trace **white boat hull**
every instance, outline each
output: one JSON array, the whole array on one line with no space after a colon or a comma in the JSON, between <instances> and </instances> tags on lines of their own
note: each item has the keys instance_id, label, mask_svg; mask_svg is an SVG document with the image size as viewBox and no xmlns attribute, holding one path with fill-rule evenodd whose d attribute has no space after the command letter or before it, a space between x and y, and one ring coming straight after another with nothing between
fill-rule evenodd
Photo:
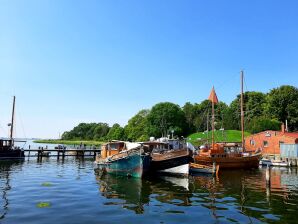
<instances>
[{"instance_id":1,"label":"white boat hull","mask_svg":"<svg viewBox=\"0 0 298 224\"><path fill-rule=\"evenodd\" d=\"M176 174L177 175L189 175L189 164L186 164L178 166L171 168L157 171L160 173Z\"/></svg>"},{"instance_id":2,"label":"white boat hull","mask_svg":"<svg viewBox=\"0 0 298 224\"><path fill-rule=\"evenodd\" d=\"M265 166L272 166L287 167L291 165L287 162L283 161L270 160L266 159L267 160L262 160L260 161L260 165Z\"/></svg>"}]
</instances>

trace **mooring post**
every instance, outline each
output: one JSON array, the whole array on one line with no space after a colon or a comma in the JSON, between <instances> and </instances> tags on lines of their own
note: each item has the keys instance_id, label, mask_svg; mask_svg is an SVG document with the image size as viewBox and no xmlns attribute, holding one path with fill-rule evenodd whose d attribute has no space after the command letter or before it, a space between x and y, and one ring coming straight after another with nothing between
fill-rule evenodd
<instances>
[{"instance_id":1,"label":"mooring post","mask_svg":"<svg viewBox=\"0 0 298 224\"><path fill-rule=\"evenodd\" d=\"M271 172L270 167L271 166L267 165L266 172L266 185L269 185L270 187L271 177Z\"/></svg>"},{"instance_id":2,"label":"mooring post","mask_svg":"<svg viewBox=\"0 0 298 224\"><path fill-rule=\"evenodd\" d=\"M42 162L42 150L43 152L42 148L39 148L38 153L38 159L37 157L38 162Z\"/></svg>"},{"instance_id":3,"label":"mooring post","mask_svg":"<svg viewBox=\"0 0 298 224\"><path fill-rule=\"evenodd\" d=\"M212 170L213 174L216 174L216 162L213 162L213 165Z\"/></svg>"}]
</instances>

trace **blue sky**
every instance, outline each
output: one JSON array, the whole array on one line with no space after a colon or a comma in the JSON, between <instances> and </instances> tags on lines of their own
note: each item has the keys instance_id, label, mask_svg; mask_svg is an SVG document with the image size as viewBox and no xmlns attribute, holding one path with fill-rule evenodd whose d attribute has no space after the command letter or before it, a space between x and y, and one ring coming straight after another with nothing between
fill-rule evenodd
<instances>
[{"instance_id":1,"label":"blue sky","mask_svg":"<svg viewBox=\"0 0 298 224\"><path fill-rule=\"evenodd\" d=\"M148 1L132 0L81 1L69 0L18 0L0 0L0 136L7 136L7 123L10 118L12 95L17 95L16 133L18 137L33 137L54 138L81 122L101 122L126 124L129 118L144 108L150 108L157 102L170 101L183 106L185 102L200 102L207 98L213 84L220 100L229 104L239 92L239 71L244 68L246 81L246 90L267 92L273 88L285 84L298 86L298 1L272 0L229 0L223 1L207 0L180 1L170 0L152 0Z\"/></svg>"}]
</instances>

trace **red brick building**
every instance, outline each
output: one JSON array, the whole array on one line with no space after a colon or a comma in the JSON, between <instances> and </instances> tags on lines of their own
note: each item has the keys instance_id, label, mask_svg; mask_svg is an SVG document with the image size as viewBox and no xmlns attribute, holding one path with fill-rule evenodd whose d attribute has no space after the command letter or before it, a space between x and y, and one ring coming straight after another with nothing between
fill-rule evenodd
<instances>
[{"instance_id":1,"label":"red brick building","mask_svg":"<svg viewBox=\"0 0 298 224\"><path fill-rule=\"evenodd\" d=\"M251 135L245 138L245 148L250 151L255 151L253 150L261 149L263 154L280 154L280 144L284 143L287 144L298 144L298 132L292 133L286 132L284 129L284 125L282 125L282 130L280 131L274 131L270 130Z\"/></svg>"}]
</instances>

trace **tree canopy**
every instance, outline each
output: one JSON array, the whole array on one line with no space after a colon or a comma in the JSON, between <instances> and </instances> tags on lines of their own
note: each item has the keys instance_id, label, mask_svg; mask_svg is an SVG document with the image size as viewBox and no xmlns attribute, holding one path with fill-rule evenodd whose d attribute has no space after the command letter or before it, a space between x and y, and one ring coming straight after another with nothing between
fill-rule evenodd
<instances>
[{"instance_id":1,"label":"tree canopy","mask_svg":"<svg viewBox=\"0 0 298 224\"><path fill-rule=\"evenodd\" d=\"M268 114L270 118L280 120L278 121L285 122L287 119L289 128L292 131L298 131L298 89L295 87L287 85L285 85L278 88L275 88L270 91L267 96L267 106L266 111Z\"/></svg>"},{"instance_id":2,"label":"tree canopy","mask_svg":"<svg viewBox=\"0 0 298 224\"><path fill-rule=\"evenodd\" d=\"M134 116L130 119L124 129L127 140L132 141L144 141L148 140L148 124L147 117L150 112L149 110L141 110Z\"/></svg>"},{"instance_id":3,"label":"tree canopy","mask_svg":"<svg viewBox=\"0 0 298 224\"><path fill-rule=\"evenodd\" d=\"M211 104L209 100L205 100L200 103L193 103L188 102L182 107L176 104L168 102L164 102L156 104L149 110L141 110L129 120L127 125L123 128L119 124L115 124L111 127L106 123L81 123L69 131L63 132L62 139L71 140L79 139L82 140L115 140L144 141L148 140L150 136L158 137L170 135L173 129L175 136L186 136L191 133L205 131L208 125L211 130ZM268 94L253 91L244 93L245 126L245 130L254 133L266 130L279 130L282 122L288 121L289 131L298 131L298 90L296 87L287 85L272 89ZM228 105L221 101L215 105L215 128L219 129L223 128L227 130L240 130L240 94Z\"/></svg>"},{"instance_id":4,"label":"tree canopy","mask_svg":"<svg viewBox=\"0 0 298 224\"><path fill-rule=\"evenodd\" d=\"M152 107L151 111L150 112L147 117L148 121L148 131L149 135L158 137L162 136L166 136L170 134L174 130L174 134L180 136L186 134L187 129L186 126L186 120L185 115L183 111L180 107L179 105L168 102L162 102L164 103L159 103Z\"/></svg>"}]
</instances>

